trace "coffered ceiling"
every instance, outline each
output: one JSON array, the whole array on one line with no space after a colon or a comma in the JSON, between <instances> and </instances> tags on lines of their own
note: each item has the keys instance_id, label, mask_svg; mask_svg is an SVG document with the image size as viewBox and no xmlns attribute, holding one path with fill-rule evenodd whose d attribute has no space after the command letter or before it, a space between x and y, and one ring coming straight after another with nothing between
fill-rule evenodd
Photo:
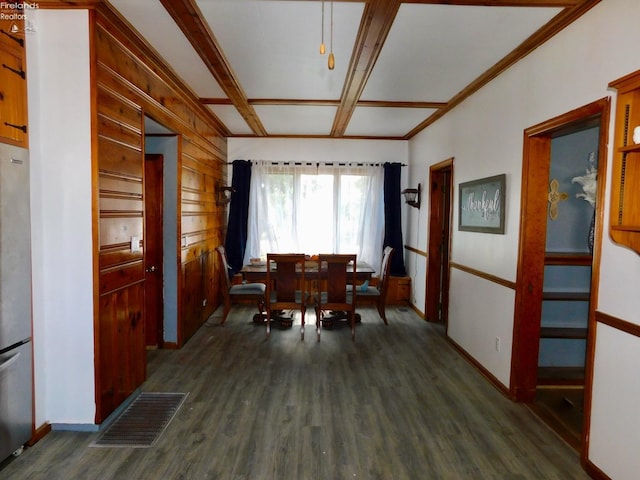
<instances>
[{"instance_id":1,"label":"coffered ceiling","mask_svg":"<svg viewBox=\"0 0 640 480\"><path fill-rule=\"evenodd\" d=\"M600 0L406 0L331 1L309 0L109 0L110 5L146 40L221 122L229 136L268 137L330 137L408 139L454 107L475 91L579 17ZM328 70L328 55L331 47L335 56L335 69ZM326 53L322 56L319 51L324 26Z\"/></svg>"}]
</instances>

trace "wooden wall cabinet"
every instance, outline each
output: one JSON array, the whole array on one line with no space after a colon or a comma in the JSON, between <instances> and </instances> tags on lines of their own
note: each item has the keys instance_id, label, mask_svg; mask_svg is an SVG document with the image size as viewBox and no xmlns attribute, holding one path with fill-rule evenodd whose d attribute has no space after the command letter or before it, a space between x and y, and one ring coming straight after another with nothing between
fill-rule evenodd
<instances>
[{"instance_id":1,"label":"wooden wall cabinet","mask_svg":"<svg viewBox=\"0 0 640 480\"><path fill-rule=\"evenodd\" d=\"M637 144L633 138L636 126L640 132L640 70L612 82L608 85L616 89L618 94L615 123L614 150L612 176L611 210L610 219L610 235L615 242L628 247L640 254L640 203L638 197L640 190L640 139L636 138Z\"/></svg>"},{"instance_id":2,"label":"wooden wall cabinet","mask_svg":"<svg viewBox=\"0 0 640 480\"><path fill-rule=\"evenodd\" d=\"M18 33L11 33L7 25L12 22L2 21L0 25L2 32L0 32L0 141L24 148L28 148L27 125L27 96L25 50L24 45L25 39L21 21L14 22L18 27Z\"/></svg>"},{"instance_id":3,"label":"wooden wall cabinet","mask_svg":"<svg viewBox=\"0 0 640 480\"><path fill-rule=\"evenodd\" d=\"M408 305L410 301L411 283L411 278L407 276L389 276L389 285L386 300L386 305Z\"/></svg>"}]
</instances>

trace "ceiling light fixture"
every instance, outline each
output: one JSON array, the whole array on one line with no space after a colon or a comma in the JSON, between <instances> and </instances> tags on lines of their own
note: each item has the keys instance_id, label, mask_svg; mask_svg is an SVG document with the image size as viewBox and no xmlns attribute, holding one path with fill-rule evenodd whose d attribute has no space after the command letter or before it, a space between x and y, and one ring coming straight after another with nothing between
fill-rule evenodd
<instances>
[{"instance_id":1,"label":"ceiling light fixture","mask_svg":"<svg viewBox=\"0 0 640 480\"><path fill-rule=\"evenodd\" d=\"M322 6L321 27L321 43L320 48L319 50L321 55L325 54L324 33L324 0L322 2Z\"/></svg>"},{"instance_id":2,"label":"ceiling light fixture","mask_svg":"<svg viewBox=\"0 0 640 480\"><path fill-rule=\"evenodd\" d=\"M330 24L330 53L328 59L328 66L329 70L333 70L335 66L335 60L333 52L333 4L333 0L331 0Z\"/></svg>"}]
</instances>

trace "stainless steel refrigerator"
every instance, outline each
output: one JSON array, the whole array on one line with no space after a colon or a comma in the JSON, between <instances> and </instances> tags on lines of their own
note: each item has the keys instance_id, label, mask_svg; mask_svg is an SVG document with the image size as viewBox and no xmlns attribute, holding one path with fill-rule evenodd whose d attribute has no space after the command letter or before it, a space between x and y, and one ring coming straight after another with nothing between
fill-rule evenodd
<instances>
[{"instance_id":1,"label":"stainless steel refrigerator","mask_svg":"<svg viewBox=\"0 0 640 480\"><path fill-rule=\"evenodd\" d=\"M30 215L29 174L29 158L27 150L0 143L0 462L13 453L18 453L31 436L33 419L33 372L32 366L31 269Z\"/></svg>"}]
</instances>

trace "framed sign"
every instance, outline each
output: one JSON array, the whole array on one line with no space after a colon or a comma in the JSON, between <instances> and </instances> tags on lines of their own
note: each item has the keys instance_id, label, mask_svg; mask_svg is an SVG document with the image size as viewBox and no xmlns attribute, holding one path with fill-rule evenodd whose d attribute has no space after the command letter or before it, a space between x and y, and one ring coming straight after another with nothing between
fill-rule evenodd
<instances>
[{"instance_id":1,"label":"framed sign","mask_svg":"<svg viewBox=\"0 0 640 480\"><path fill-rule=\"evenodd\" d=\"M506 175L504 174L463 183L459 184L459 222L458 227L460 231L469 231L500 234L504 234L504 220Z\"/></svg>"}]
</instances>

